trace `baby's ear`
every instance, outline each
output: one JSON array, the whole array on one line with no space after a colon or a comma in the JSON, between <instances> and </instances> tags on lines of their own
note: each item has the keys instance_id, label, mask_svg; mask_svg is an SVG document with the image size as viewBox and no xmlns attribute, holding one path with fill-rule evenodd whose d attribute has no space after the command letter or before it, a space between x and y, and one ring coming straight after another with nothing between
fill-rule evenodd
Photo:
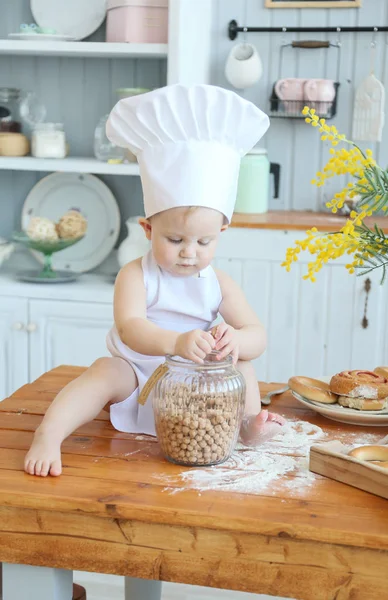
<instances>
[{"instance_id":1,"label":"baby's ear","mask_svg":"<svg viewBox=\"0 0 388 600\"><path fill-rule=\"evenodd\" d=\"M227 224L223 224L221 228L221 232L222 232L228 229L229 225L230 224L225 223Z\"/></svg>"},{"instance_id":2,"label":"baby's ear","mask_svg":"<svg viewBox=\"0 0 388 600\"><path fill-rule=\"evenodd\" d=\"M149 220L145 218L140 218L139 221L139 223L143 229L148 240L151 240L151 236L152 228L151 224Z\"/></svg>"}]
</instances>

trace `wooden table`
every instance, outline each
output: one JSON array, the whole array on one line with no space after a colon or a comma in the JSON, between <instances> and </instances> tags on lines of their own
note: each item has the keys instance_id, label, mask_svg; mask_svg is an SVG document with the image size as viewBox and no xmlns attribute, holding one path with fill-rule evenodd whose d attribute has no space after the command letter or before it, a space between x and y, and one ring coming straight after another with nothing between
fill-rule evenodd
<instances>
[{"instance_id":1,"label":"wooden table","mask_svg":"<svg viewBox=\"0 0 388 600\"><path fill-rule=\"evenodd\" d=\"M46 374L32 384L23 387L0 405L0 560L4 563L4 600L69 600L71 596L72 569L126 575L127 598L133 600L160 598L160 581L179 582L309 600L383 600L388 598L388 504L386 500L340 483L316 475L312 484L285 486L284 481L292 482L292 473L270 484L258 494L188 489L173 494L162 480L167 477L174 481L184 469L165 462L160 455L157 443L114 431L105 412L66 440L63 445L64 474L58 478L34 478L23 472L23 458L32 438L32 434L53 397L66 383L82 372L80 368L60 367ZM287 393L273 401L275 409L289 419L312 422L328 432L326 439L356 440L370 432L370 441L378 441L387 431L382 428L358 428L329 421L304 408ZM274 386L262 384L262 393Z\"/></svg>"}]
</instances>

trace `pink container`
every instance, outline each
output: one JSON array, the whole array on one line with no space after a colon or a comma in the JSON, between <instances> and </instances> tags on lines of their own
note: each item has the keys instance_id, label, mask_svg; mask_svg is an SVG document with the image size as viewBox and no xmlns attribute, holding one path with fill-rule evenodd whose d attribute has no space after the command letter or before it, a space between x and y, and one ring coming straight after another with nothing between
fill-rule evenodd
<instances>
[{"instance_id":1,"label":"pink container","mask_svg":"<svg viewBox=\"0 0 388 600\"><path fill-rule=\"evenodd\" d=\"M112 42L145 43L167 43L168 39L168 0L108 0L107 5L107 19L106 42Z\"/></svg>"}]
</instances>

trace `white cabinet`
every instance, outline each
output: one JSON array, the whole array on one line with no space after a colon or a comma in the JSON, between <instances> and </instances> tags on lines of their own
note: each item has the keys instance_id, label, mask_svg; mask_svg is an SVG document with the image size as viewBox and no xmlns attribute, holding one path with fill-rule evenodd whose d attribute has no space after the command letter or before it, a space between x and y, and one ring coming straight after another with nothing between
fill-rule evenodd
<instances>
[{"instance_id":1,"label":"white cabinet","mask_svg":"<svg viewBox=\"0 0 388 600\"><path fill-rule=\"evenodd\" d=\"M243 289L250 303L265 326L268 334L268 345L266 353L256 361L256 372L259 380L283 382L295 374L317 377L349 369L366 369L371 370L380 364L388 364L388 344L385 340L388 287L380 284L381 272L376 272L364 277L356 277L347 273L343 264L337 262L331 265L326 265L319 274L315 283L303 280L302 276L306 271L306 263L296 264L289 274L281 266L286 248L302 235L275 231L231 229L221 239L215 264L230 274ZM369 278L371 284L369 292L365 290L365 281ZM367 321L363 327L363 320L365 308Z\"/></svg>"},{"instance_id":2,"label":"white cabinet","mask_svg":"<svg viewBox=\"0 0 388 600\"><path fill-rule=\"evenodd\" d=\"M88 302L81 302L32 299L29 303L29 348L30 366L29 370L30 380L34 380L45 372L59 365L64 364L80 366L89 366L97 357L109 355L105 342L106 335L113 323L113 313L112 306L108 304L96 304Z\"/></svg>"},{"instance_id":3,"label":"white cabinet","mask_svg":"<svg viewBox=\"0 0 388 600\"><path fill-rule=\"evenodd\" d=\"M111 303L99 303L75 301L64 301L49 299L27 299L0 295L0 400L10 395L21 386L37 378L45 372L62 364L81 366L89 366L97 357L110 355L106 348L105 338L113 322L113 311Z\"/></svg>"},{"instance_id":4,"label":"white cabinet","mask_svg":"<svg viewBox=\"0 0 388 600\"><path fill-rule=\"evenodd\" d=\"M27 322L28 312L28 301L24 299L8 297L0 297L0 400L8 396L18 388L28 382L28 336L25 326Z\"/></svg>"}]
</instances>

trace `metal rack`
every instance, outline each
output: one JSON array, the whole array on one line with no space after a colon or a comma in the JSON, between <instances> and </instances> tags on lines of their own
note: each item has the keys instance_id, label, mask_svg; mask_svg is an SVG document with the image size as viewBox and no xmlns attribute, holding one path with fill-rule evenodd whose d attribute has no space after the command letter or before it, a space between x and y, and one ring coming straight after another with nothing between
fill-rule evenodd
<instances>
[{"instance_id":1,"label":"metal rack","mask_svg":"<svg viewBox=\"0 0 388 600\"><path fill-rule=\"evenodd\" d=\"M344 26L328 27L257 27L239 26L236 20L231 20L228 25L228 35L230 40L235 40L240 32L247 33L288 33L286 32L295 33L349 33L368 32L373 33L388 32L388 26L351 27Z\"/></svg>"}]
</instances>

